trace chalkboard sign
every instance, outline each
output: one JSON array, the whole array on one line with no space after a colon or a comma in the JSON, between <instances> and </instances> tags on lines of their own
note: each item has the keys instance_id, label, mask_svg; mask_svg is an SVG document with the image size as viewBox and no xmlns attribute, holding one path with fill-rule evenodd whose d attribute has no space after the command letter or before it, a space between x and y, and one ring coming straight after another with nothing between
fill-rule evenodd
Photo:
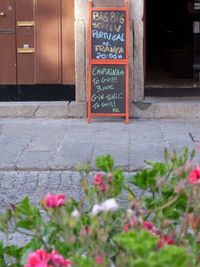
<instances>
[{"instance_id":1,"label":"chalkboard sign","mask_svg":"<svg viewBox=\"0 0 200 267\"><path fill-rule=\"evenodd\" d=\"M91 95L91 110L93 114L98 113L105 114L105 113L109 114L113 113L116 114L120 114L125 113L126 94L126 65L116 65L96 64L92 64Z\"/></svg>"},{"instance_id":2,"label":"chalkboard sign","mask_svg":"<svg viewBox=\"0 0 200 267\"><path fill-rule=\"evenodd\" d=\"M92 59L108 59L112 60L119 59L126 59L126 11L115 10L109 11L96 10L92 12L91 18L92 22L92 29L91 33L92 45Z\"/></svg>"},{"instance_id":3,"label":"chalkboard sign","mask_svg":"<svg viewBox=\"0 0 200 267\"><path fill-rule=\"evenodd\" d=\"M129 120L129 59L129 7L128 0L126 0L124 8L115 7L109 8L101 7L95 8L92 1L89 1L89 16L88 53L89 57L88 64L88 123L91 123L91 117L104 116L125 117L127 124Z\"/></svg>"}]
</instances>

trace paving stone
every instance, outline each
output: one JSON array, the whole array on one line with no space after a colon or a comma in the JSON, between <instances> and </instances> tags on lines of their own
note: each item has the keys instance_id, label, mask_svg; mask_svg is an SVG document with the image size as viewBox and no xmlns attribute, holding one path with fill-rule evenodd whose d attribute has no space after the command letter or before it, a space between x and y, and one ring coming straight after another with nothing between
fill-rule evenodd
<instances>
[{"instance_id":1,"label":"paving stone","mask_svg":"<svg viewBox=\"0 0 200 267\"><path fill-rule=\"evenodd\" d=\"M147 167L147 164L143 161L146 160L147 160L155 162L160 162L164 161L164 158L163 153L164 149L163 145L153 144L149 144L148 146L146 145L144 146L142 145L139 147L131 148L130 159L130 171L136 169L136 170L141 169Z\"/></svg>"},{"instance_id":2,"label":"paving stone","mask_svg":"<svg viewBox=\"0 0 200 267\"><path fill-rule=\"evenodd\" d=\"M28 170L32 171L41 170L75 170L78 163L88 162L93 169L95 157L99 155L112 154L115 159L116 166L126 169L130 167L137 168L144 165L143 160L147 158L153 161L158 160L162 154L164 147L180 150L180 147L186 145L192 148L197 146L197 138L191 138L191 133L199 133L199 120L140 120L130 120L130 124L125 124L124 120L109 118L94 119L91 124L88 124L86 119L54 119L0 119L2 132L0 136L0 149L3 156L0 158L0 170ZM152 154L150 147L152 145Z\"/></svg>"},{"instance_id":3,"label":"paving stone","mask_svg":"<svg viewBox=\"0 0 200 267\"><path fill-rule=\"evenodd\" d=\"M6 189L12 189L14 185L13 180L14 182L14 177L11 177L11 180L8 174L4 173L3 176L0 181L1 188Z\"/></svg>"},{"instance_id":4,"label":"paving stone","mask_svg":"<svg viewBox=\"0 0 200 267\"><path fill-rule=\"evenodd\" d=\"M60 184L61 186L61 172L54 172L50 174L49 178L48 189L54 189L54 190L60 187L61 189Z\"/></svg>"},{"instance_id":5,"label":"paving stone","mask_svg":"<svg viewBox=\"0 0 200 267\"><path fill-rule=\"evenodd\" d=\"M127 170L129 165L129 146L127 143L126 145L122 144L120 146L119 142L116 144L111 144L109 143L105 145L106 144L102 143L96 144L93 154L92 161L92 165L91 163L92 169L96 169L95 165L95 161L97 157L101 155L101 156L106 155L111 155L113 158L115 162L115 166L116 166L125 170Z\"/></svg>"},{"instance_id":6,"label":"paving stone","mask_svg":"<svg viewBox=\"0 0 200 267\"><path fill-rule=\"evenodd\" d=\"M77 164L89 163L91 161L93 149L94 149L94 145L93 144L77 143L71 143L67 144L65 143L60 150L61 151L58 151L52 163L52 164L51 168L60 169L69 169L72 167L76 168Z\"/></svg>"},{"instance_id":7,"label":"paving stone","mask_svg":"<svg viewBox=\"0 0 200 267\"><path fill-rule=\"evenodd\" d=\"M20 169L37 169L35 170L42 169L48 169L50 161L53 159L54 155L55 154L51 151L43 152L45 151L40 151L40 153L37 152L39 151L26 151L28 152L24 152L21 157L17 162L17 167Z\"/></svg>"},{"instance_id":8,"label":"paving stone","mask_svg":"<svg viewBox=\"0 0 200 267\"><path fill-rule=\"evenodd\" d=\"M24 186L24 190L27 192L32 192L36 190L38 185L38 177L36 177L32 175L33 176L29 176L26 178L26 182Z\"/></svg>"}]
</instances>

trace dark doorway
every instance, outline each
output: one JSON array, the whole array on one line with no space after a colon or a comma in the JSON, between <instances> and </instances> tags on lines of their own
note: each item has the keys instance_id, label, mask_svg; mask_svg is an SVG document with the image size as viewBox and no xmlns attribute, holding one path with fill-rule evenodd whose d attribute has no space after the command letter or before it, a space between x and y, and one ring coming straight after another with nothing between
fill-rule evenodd
<instances>
[{"instance_id":1,"label":"dark doorway","mask_svg":"<svg viewBox=\"0 0 200 267\"><path fill-rule=\"evenodd\" d=\"M200 90L197 88L193 88L193 60L194 52L193 54L194 42L193 32L194 10L194 4L192 0L170 0L166 1L156 0L146 0L146 71L145 92L145 96L191 96L200 95Z\"/></svg>"}]
</instances>

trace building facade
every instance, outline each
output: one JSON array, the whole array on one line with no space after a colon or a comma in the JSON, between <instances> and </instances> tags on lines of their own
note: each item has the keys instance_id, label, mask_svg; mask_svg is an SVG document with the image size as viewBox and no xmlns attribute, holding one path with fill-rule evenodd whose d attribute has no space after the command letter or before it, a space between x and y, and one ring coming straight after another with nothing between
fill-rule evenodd
<instances>
[{"instance_id":1,"label":"building facade","mask_svg":"<svg viewBox=\"0 0 200 267\"><path fill-rule=\"evenodd\" d=\"M200 106L199 101L200 92L199 83L199 42L198 40L200 31L199 22L199 1L182 0L178 1L168 1L164 3L158 0L129 0L130 14L130 36L129 45L130 49L129 68L129 98L130 116L140 118L199 118L200 114L199 110ZM76 74L76 102L87 105L87 62L88 4L88 0L75 0L75 39L76 46L75 50ZM93 0L92 2L94 7L123 7L125 4L124 0Z\"/></svg>"},{"instance_id":2,"label":"building facade","mask_svg":"<svg viewBox=\"0 0 200 267\"><path fill-rule=\"evenodd\" d=\"M32 91L42 95L51 92L51 100L70 100L69 105L64 104L44 104L52 109L44 114L48 117L87 117L88 81L88 0L2 0L0 4L0 75L1 101L4 101L3 95L5 91L13 95L16 88L22 96L19 100L23 101L34 100L34 98L29 97ZM200 60L199 44L200 26L199 20L200 0L170 0L164 3L159 0L128 0L130 9L129 66L129 101L130 117L143 118L200 118L200 106L199 102L200 90L199 82ZM125 7L125 0L92 0L92 6L97 7ZM23 105L28 109L37 103L27 104L19 104L21 109ZM6 107L1 102L0 107ZM9 101L14 100L11 96ZM39 97L36 100L44 99ZM43 116L41 111L39 116ZM56 106L55 110L52 105Z\"/></svg>"}]
</instances>

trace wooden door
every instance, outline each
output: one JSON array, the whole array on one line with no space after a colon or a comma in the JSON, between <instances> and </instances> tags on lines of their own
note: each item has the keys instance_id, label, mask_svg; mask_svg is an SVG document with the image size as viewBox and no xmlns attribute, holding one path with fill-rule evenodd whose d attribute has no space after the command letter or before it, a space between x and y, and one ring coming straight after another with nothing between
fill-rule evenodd
<instances>
[{"instance_id":1,"label":"wooden door","mask_svg":"<svg viewBox=\"0 0 200 267\"><path fill-rule=\"evenodd\" d=\"M0 84L16 84L16 55L15 50L16 52L15 37L15 15L14 0L1 0L0 3Z\"/></svg>"},{"instance_id":2,"label":"wooden door","mask_svg":"<svg viewBox=\"0 0 200 267\"><path fill-rule=\"evenodd\" d=\"M0 84L75 84L74 41L74 1L58 0L0 0Z\"/></svg>"}]
</instances>

